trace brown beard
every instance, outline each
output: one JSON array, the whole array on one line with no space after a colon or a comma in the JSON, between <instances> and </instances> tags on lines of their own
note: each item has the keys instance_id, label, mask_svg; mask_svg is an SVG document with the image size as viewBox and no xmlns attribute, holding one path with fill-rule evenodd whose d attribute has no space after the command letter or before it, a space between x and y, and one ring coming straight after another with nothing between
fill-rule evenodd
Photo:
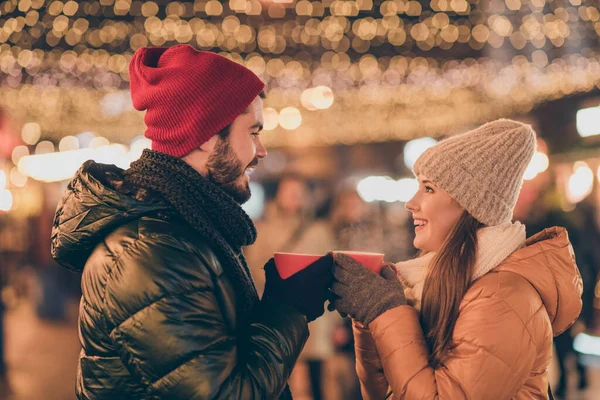
<instances>
[{"instance_id":1,"label":"brown beard","mask_svg":"<svg viewBox=\"0 0 600 400\"><path fill-rule=\"evenodd\" d=\"M207 164L207 178L214 183L217 184L239 204L243 204L249 200L251 196L251 191L248 182L243 183L237 183L238 179L244 175L246 168L257 165L259 160L255 158L248 166L244 167L239 159L231 147L228 139L219 138L213 153L209 157Z\"/></svg>"}]
</instances>

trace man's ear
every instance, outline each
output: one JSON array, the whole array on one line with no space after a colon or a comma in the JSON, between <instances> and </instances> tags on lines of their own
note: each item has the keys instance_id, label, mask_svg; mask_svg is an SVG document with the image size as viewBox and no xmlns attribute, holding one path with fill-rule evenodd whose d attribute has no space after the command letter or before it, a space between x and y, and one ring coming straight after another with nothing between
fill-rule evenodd
<instances>
[{"instance_id":1,"label":"man's ear","mask_svg":"<svg viewBox=\"0 0 600 400\"><path fill-rule=\"evenodd\" d=\"M201 151L209 153L212 153L215 147L218 140L219 140L219 136L217 135L213 135L209 140L204 143L199 147Z\"/></svg>"}]
</instances>

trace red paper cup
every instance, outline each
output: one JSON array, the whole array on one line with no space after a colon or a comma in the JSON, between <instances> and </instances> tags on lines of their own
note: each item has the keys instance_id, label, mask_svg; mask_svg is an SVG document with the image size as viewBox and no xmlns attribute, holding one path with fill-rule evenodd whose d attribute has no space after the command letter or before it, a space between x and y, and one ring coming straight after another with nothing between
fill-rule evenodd
<instances>
[{"instance_id":1,"label":"red paper cup","mask_svg":"<svg viewBox=\"0 0 600 400\"><path fill-rule=\"evenodd\" d=\"M362 252L354 251L336 251L336 253L341 253L346 255L352 258L366 267L377 274L379 274L383 265L384 254L378 253Z\"/></svg>"},{"instance_id":2,"label":"red paper cup","mask_svg":"<svg viewBox=\"0 0 600 400\"><path fill-rule=\"evenodd\" d=\"M274 253L274 258L275 264L281 278L286 279L307 267L323 256L323 255L306 254L296 253Z\"/></svg>"}]
</instances>

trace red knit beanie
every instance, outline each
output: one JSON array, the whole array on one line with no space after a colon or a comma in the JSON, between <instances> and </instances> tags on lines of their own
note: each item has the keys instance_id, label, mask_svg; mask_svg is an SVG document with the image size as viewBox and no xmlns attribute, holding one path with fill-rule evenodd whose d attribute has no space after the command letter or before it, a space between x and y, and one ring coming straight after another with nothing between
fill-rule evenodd
<instances>
[{"instance_id":1,"label":"red knit beanie","mask_svg":"<svg viewBox=\"0 0 600 400\"><path fill-rule=\"evenodd\" d=\"M264 83L249 69L215 53L199 51L188 45L177 45L169 48L145 47L136 51L129 66L131 95L134 107L140 111L146 110L145 118L146 130L144 135L152 141L152 149L178 157L184 156L201 145L234 121L264 89Z\"/></svg>"}]
</instances>

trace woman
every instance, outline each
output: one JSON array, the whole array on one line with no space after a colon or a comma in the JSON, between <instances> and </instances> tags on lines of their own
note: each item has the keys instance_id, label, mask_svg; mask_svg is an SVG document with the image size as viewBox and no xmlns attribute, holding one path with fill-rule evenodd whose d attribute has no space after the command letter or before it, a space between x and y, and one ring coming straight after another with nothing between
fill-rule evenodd
<instances>
[{"instance_id":1,"label":"woman","mask_svg":"<svg viewBox=\"0 0 600 400\"><path fill-rule=\"evenodd\" d=\"M510 222L525 170L535 150L535 134L530 127L511 120L497 120L467 133L443 141L426 151L415 164L415 173L419 181L418 193L406 204L416 223L414 245L425 253L422 257L396 265L398 275L387 265L378 276L346 256L336 254L332 292L337 296L333 303L336 309L353 317L358 374L364 399L381 400L392 392L394 399L544 399L548 397L548 369L552 354L552 337L566 330L576 319L581 309L581 280L566 231L558 227L547 229L526 240L524 225Z\"/></svg>"}]
</instances>

